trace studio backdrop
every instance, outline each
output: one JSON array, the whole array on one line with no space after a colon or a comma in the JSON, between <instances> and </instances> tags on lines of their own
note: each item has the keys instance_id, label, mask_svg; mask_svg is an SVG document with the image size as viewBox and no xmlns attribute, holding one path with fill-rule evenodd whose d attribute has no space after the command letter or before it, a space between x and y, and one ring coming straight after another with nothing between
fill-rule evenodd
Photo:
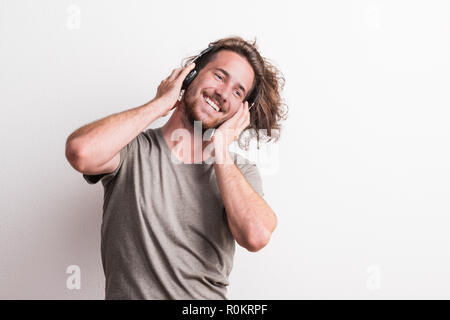
<instances>
[{"instance_id":1,"label":"studio backdrop","mask_svg":"<svg viewBox=\"0 0 450 320\"><path fill-rule=\"evenodd\" d=\"M234 149L256 162L261 173L265 199L278 216L278 225L269 244L255 254L237 246L228 294L230 299L331 299L450 298L450 183L450 40L450 3L446 1L355 1L174 1L0 0L0 132L1 146L0 169L0 299L103 299L105 283L100 254L100 230L102 215L103 191L101 183L90 186L65 158L65 143L69 133L90 122L143 104L155 97L157 85L187 57L197 54L211 42L232 35L256 41L261 53L280 69L286 80L282 94L289 111L278 142L245 152L234 145ZM150 127L163 126L169 115L152 123Z\"/></svg>"}]
</instances>

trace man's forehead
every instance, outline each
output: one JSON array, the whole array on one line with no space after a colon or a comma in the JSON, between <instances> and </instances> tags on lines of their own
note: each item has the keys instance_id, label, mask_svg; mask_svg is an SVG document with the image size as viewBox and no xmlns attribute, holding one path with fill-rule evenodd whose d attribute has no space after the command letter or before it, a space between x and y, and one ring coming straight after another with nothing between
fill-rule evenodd
<instances>
[{"instance_id":1,"label":"man's forehead","mask_svg":"<svg viewBox=\"0 0 450 320\"><path fill-rule=\"evenodd\" d=\"M215 54L215 55L211 61L210 60L209 66L220 67L222 67L227 66L232 67L236 66L242 68L242 67L246 67L251 69L251 67L249 63L246 58L234 52L227 50L222 50Z\"/></svg>"}]
</instances>

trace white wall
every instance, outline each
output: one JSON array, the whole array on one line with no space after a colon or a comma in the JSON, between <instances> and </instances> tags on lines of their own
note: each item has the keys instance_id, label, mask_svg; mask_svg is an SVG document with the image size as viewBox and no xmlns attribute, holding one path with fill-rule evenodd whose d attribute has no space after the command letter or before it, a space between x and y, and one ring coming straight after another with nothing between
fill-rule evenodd
<instances>
[{"instance_id":1,"label":"white wall","mask_svg":"<svg viewBox=\"0 0 450 320\"><path fill-rule=\"evenodd\" d=\"M31 1L0 0L0 124L1 150L0 175L0 299L103 299L104 279L100 257L100 228L103 191L100 183L92 187L65 161L64 148L66 137L78 127L107 115L140 105L154 97L158 83L187 56L197 53L211 41L234 33L250 40L256 36L263 55L269 58L283 71L287 80L284 95L291 110L280 140L271 155L276 170L262 170L266 200L278 214L279 224L269 245L259 253L249 253L242 249L237 251L229 292L230 299L391 298L450 298L449 204L450 182L449 124L450 50L449 1L167 1ZM68 290L66 269L70 264L81 267L81 290ZM151 127L163 125L166 119L157 120Z\"/></svg>"}]
</instances>

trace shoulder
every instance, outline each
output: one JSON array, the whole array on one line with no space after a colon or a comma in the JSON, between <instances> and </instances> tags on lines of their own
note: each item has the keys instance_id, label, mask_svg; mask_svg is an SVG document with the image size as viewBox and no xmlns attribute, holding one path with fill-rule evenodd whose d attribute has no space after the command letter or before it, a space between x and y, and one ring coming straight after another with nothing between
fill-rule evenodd
<instances>
[{"instance_id":1,"label":"shoulder","mask_svg":"<svg viewBox=\"0 0 450 320\"><path fill-rule=\"evenodd\" d=\"M233 158L235 163L238 167L243 175L256 192L262 197L264 197L263 185L261 175L256 164L243 156L239 154L234 152L229 152Z\"/></svg>"},{"instance_id":2,"label":"shoulder","mask_svg":"<svg viewBox=\"0 0 450 320\"><path fill-rule=\"evenodd\" d=\"M134 148L137 147L140 149L150 148L153 145L158 141L157 138L157 129L153 128L149 128L144 130L138 135L133 139L132 144Z\"/></svg>"}]
</instances>

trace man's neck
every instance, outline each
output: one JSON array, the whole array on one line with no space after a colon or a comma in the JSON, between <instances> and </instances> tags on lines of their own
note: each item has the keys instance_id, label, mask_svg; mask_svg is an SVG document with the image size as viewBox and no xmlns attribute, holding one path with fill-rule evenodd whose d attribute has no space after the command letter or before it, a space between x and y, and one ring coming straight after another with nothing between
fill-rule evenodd
<instances>
[{"instance_id":1,"label":"man's neck","mask_svg":"<svg viewBox=\"0 0 450 320\"><path fill-rule=\"evenodd\" d=\"M194 124L189 121L186 116L183 109L184 105L180 105L175 109L170 118L160 129L167 144L172 151L174 156L184 163L196 163L207 160L212 156L208 150L211 150L210 141L203 141L203 135L204 129L196 128L194 130Z\"/></svg>"}]
</instances>

